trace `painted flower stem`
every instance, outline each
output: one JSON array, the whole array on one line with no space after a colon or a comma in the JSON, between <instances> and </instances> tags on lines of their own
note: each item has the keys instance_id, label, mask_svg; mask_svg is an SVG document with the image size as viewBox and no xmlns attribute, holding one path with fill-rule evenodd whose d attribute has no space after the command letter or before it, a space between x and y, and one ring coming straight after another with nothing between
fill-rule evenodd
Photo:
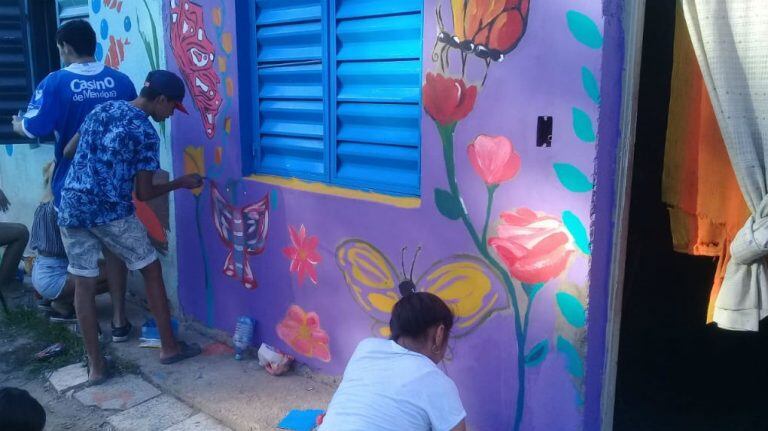
<instances>
[{"instance_id":1,"label":"painted flower stem","mask_svg":"<svg viewBox=\"0 0 768 431\"><path fill-rule=\"evenodd\" d=\"M207 325L212 327L214 323L214 302L213 287L210 278L207 253L205 245L201 223L201 215L202 207L199 195L194 197L195 199L196 212L195 216L197 232L203 261L203 265L205 284L206 321Z\"/></svg>"},{"instance_id":2,"label":"painted flower stem","mask_svg":"<svg viewBox=\"0 0 768 431\"><path fill-rule=\"evenodd\" d=\"M493 203L495 192L499 185L495 184L487 186L488 196L485 219L482 236L482 244L487 244L488 231Z\"/></svg>"},{"instance_id":3,"label":"painted flower stem","mask_svg":"<svg viewBox=\"0 0 768 431\"><path fill-rule=\"evenodd\" d=\"M453 136L457 122L444 126L436 122L437 127L442 141L447 178L451 195L460 203L461 209L460 217L480 254L496 271L501 277L507 289L514 312L514 318L517 346L518 390L516 404L515 419L513 431L519 431L522 421L525 397L525 349L527 334L527 317L533 297L529 298L525 316L521 316L515 284L506 270L489 252L486 244L487 238L487 232L493 197L496 187L489 187L489 198L486 213L486 219L482 238L478 234L460 197L455 172L454 143ZM525 320L524 324L521 318Z\"/></svg>"}]
</instances>

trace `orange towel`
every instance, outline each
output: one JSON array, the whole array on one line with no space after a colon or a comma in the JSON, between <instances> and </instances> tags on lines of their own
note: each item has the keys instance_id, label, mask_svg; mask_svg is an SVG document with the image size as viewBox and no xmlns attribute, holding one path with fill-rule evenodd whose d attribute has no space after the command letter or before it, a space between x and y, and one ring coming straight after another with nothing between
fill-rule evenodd
<instances>
[{"instance_id":1,"label":"orange towel","mask_svg":"<svg viewBox=\"0 0 768 431\"><path fill-rule=\"evenodd\" d=\"M707 321L711 323L715 300L719 291L727 262L730 258L729 248L731 240L742 226L750 214L738 185L691 42L684 18L678 1L674 47L672 79L662 189L662 198L669 208L674 250L679 252L720 258L710 297Z\"/></svg>"}]
</instances>

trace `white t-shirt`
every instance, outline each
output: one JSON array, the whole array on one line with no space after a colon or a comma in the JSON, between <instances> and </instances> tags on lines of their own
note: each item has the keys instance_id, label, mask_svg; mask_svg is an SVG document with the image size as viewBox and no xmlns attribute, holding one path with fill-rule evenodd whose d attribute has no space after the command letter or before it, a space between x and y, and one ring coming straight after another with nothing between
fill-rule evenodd
<instances>
[{"instance_id":1,"label":"white t-shirt","mask_svg":"<svg viewBox=\"0 0 768 431\"><path fill-rule=\"evenodd\" d=\"M426 356L406 349L391 340L369 338L360 342L348 364L341 383L329 406L320 431L450 431L466 416L456 385Z\"/></svg>"}]
</instances>

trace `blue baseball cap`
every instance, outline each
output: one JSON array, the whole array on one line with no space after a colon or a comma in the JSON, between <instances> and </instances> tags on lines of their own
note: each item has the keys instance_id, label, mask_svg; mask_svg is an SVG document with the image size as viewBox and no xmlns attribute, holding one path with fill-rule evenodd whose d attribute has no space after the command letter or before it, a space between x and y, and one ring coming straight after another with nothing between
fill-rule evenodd
<instances>
[{"instance_id":1,"label":"blue baseball cap","mask_svg":"<svg viewBox=\"0 0 768 431\"><path fill-rule=\"evenodd\" d=\"M149 72L145 80L144 87L150 88L165 96L169 99L176 102L174 108L188 115L188 112L182 103L185 95L185 87L181 78L172 72L165 70L155 70Z\"/></svg>"}]
</instances>

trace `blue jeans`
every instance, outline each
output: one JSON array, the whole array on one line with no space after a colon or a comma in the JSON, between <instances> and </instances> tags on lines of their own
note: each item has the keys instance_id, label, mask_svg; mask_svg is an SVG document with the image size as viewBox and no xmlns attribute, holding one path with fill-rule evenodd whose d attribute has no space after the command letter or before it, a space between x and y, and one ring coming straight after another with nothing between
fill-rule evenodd
<instances>
[{"instance_id":1,"label":"blue jeans","mask_svg":"<svg viewBox=\"0 0 768 431\"><path fill-rule=\"evenodd\" d=\"M51 300L57 299L63 290L66 284L68 275L67 269L68 265L68 259L59 257L50 257L38 255L33 266L32 277L33 286L38 293L46 299Z\"/></svg>"}]
</instances>

